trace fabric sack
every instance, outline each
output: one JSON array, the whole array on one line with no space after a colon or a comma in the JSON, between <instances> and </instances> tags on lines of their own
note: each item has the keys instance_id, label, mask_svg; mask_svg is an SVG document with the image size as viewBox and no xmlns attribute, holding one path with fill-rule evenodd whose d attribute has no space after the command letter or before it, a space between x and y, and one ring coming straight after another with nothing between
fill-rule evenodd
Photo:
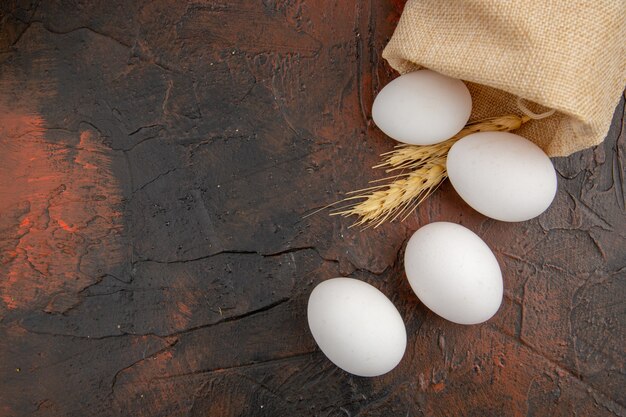
<instances>
[{"instance_id":1,"label":"fabric sack","mask_svg":"<svg viewBox=\"0 0 626 417\"><path fill-rule=\"evenodd\" d=\"M531 111L539 113L555 108L556 113L544 119L529 122L516 132L537 144L550 156L564 156L599 143L605 138L616 106L619 102L626 80L626 0L565 1L561 0L408 0L398 25L382 56L401 74L425 67L467 82L473 101L472 120L520 112L518 96Z\"/></svg>"}]
</instances>

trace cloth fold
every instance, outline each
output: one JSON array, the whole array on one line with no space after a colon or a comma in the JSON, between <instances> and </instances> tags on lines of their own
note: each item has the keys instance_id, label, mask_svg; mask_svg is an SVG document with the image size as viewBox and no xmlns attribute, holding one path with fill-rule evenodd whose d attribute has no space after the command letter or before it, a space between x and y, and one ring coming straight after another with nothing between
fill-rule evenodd
<instances>
[{"instance_id":1,"label":"cloth fold","mask_svg":"<svg viewBox=\"0 0 626 417\"><path fill-rule=\"evenodd\" d=\"M516 104L519 96L533 112L541 113L551 109L557 110L553 116L528 123L517 132L537 144L550 156L564 156L600 143L605 137L626 82L626 0L567 1L555 0L526 0L522 2L513 0L408 0L398 25L382 56L401 74L425 67L467 82L473 101L472 120L512 113L521 114Z\"/></svg>"}]
</instances>

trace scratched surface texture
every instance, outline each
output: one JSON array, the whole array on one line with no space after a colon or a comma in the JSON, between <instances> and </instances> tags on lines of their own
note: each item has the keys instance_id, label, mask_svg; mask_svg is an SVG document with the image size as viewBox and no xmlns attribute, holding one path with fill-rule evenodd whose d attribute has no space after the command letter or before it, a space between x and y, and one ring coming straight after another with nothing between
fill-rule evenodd
<instances>
[{"instance_id":1,"label":"scratched surface texture","mask_svg":"<svg viewBox=\"0 0 626 417\"><path fill-rule=\"evenodd\" d=\"M371 123L370 110L374 95L395 75L379 57L401 13L402 1L139 1L2 1L0 8L0 416L190 416L626 416L625 384L626 250L624 99L619 105L605 144L556 161L560 187L552 208L535 220L514 225L489 220L468 208L447 184L406 221L363 232L348 228L350 221L321 214L302 219L304 215L383 174L369 169L394 144ZM401 258L407 238L419 225L436 220L458 221L476 231L494 250L504 271L506 296L498 315L483 326L458 326L440 319L418 302L405 280ZM391 298L407 324L408 348L402 364L385 376L366 379L348 375L331 364L317 348L308 331L305 312L308 295L316 283L341 274L370 282Z\"/></svg>"}]
</instances>

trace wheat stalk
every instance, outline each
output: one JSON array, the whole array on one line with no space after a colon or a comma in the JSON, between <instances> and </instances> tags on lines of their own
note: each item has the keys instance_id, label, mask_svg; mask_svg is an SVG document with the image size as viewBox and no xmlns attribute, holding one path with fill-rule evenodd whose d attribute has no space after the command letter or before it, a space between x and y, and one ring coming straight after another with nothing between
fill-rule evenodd
<instances>
[{"instance_id":1,"label":"wheat stalk","mask_svg":"<svg viewBox=\"0 0 626 417\"><path fill-rule=\"evenodd\" d=\"M398 175L373 182L386 181L392 181L386 184L377 185L348 193L348 197L339 202L349 202L347 206L332 211L330 215L341 215L346 217L354 215L359 218L352 226L363 226L376 228L388 220L392 221L400 217L404 220L425 199L436 190L447 177L446 160L448 152L452 145L460 139L472 133L488 131L514 131L531 118L525 116L508 115L475 122L469 124L453 137L441 143L423 146L403 144L396 146L392 151L382 154L382 162L372 168L384 168L387 173L401 171Z\"/></svg>"}]
</instances>

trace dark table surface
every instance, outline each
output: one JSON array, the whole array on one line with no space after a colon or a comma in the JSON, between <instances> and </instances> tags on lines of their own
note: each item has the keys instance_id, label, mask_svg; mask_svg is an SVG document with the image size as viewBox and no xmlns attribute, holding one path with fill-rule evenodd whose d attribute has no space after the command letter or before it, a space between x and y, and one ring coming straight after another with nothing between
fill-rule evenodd
<instances>
[{"instance_id":1,"label":"dark table surface","mask_svg":"<svg viewBox=\"0 0 626 417\"><path fill-rule=\"evenodd\" d=\"M559 191L552 207L537 219L513 225L490 220L469 209L446 184L406 221L364 231L349 227L352 221L321 214L303 219L304 215L383 174L369 169L394 144L372 125L370 110L374 94L395 76L380 56L401 12L403 1L342 2L334 1L32 1L8 0L0 5L0 416L626 416L625 334L626 254L624 100L619 105L606 142L595 148L554 160L559 176ZM421 305L406 282L401 262L405 241L418 226L437 219L461 223L477 232L494 250L504 272L505 298L499 314L483 325L461 326L442 320ZM306 324L306 300L315 283L336 276L351 276L373 284L391 298L407 324L407 353L398 368L381 377L368 379L351 376L332 365L316 347Z\"/></svg>"}]
</instances>

